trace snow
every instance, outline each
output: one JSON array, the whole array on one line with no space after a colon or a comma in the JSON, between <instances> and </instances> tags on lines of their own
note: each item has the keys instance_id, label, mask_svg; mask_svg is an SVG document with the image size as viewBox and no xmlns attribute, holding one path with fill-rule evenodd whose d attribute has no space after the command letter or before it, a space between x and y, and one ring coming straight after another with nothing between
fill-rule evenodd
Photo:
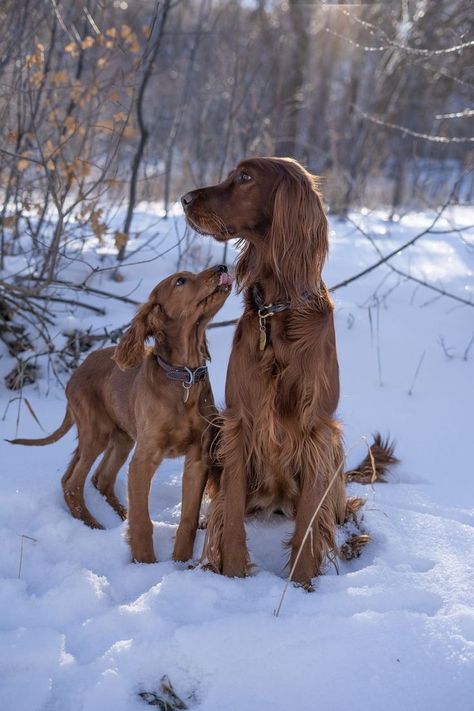
<instances>
[{"instance_id":1,"label":"snow","mask_svg":"<svg viewBox=\"0 0 474 711\"><path fill-rule=\"evenodd\" d=\"M148 708L138 694L144 691L160 694L160 680L167 674L178 696L200 711L277 711L318 709L380 711L471 711L474 697L473 526L474 495L471 447L474 393L474 346L465 354L473 334L472 309L438 295L381 268L335 293L337 334L342 383L340 409L350 465L365 455L363 437L378 429L394 435L402 464L393 471L388 484L372 488L351 484L351 493L366 497L364 521L374 540L358 558L318 578L314 595L290 586L279 618L272 615L284 587L286 553L282 545L293 525L278 515L268 520L255 516L246 526L255 573L245 580L232 580L170 561L180 508L181 460L166 460L155 477L150 501L158 564L131 565L124 525L89 482L85 493L89 507L107 530L90 530L66 512L59 481L74 446L74 433L46 448L15 448L1 441L2 480L0 494L0 708L5 711L138 711ZM90 285L142 300L162 277L175 270L178 250L170 249L185 227L178 212L168 221L161 219L159 206L142 206L137 222L143 230L119 284L110 279L110 270L97 273ZM429 234L392 260L396 266L466 298L472 298L472 230L459 233ZM324 275L329 286L378 261L377 252L352 224L331 220L331 256ZM391 223L382 211L353 213L350 218L374 235L384 254L396 248L433 222L432 213L410 213ZM81 299L106 307L106 317L57 304L58 330L74 327L113 328L129 321L134 306L81 294ZM42 360L43 377L23 392L48 433L61 422L65 406L63 391ZM233 328L209 330L213 390L222 404L225 375ZM79 261L65 260L61 278L78 282L91 272L87 264L113 267L113 250L90 239ZM13 400L1 424L1 437L43 435L23 401ZM222 247L197 236L181 265L196 269L222 260ZM433 228L440 231L474 224L474 210L453 207ZM241 310L240 296L231 296L216 319L234 318ZM126 501L126 467L116 484L120 500ZM2 350L0 377L13 368L13 360ZM19 256L6 260L9 273L26 266ZM2 390L1 412L16 394ZM194 556L199 557L204 535L199 530Z\"/></svg>"}]
</instances>

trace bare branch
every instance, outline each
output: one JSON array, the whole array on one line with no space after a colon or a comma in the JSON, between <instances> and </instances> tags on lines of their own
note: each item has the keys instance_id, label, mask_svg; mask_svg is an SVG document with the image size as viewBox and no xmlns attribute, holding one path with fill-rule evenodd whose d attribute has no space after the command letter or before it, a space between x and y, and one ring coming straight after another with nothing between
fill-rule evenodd
<instances>
[{"instance_id":1,"label":"bare branch","mask_svg":"<svg viewBox=\"0 0 474 711\"><path fill-rule=\"evenodd\" d=\"M462 118L474 116L474 109L467 108L458 112L442 114L438 114L434 117L439 120L443 119Z\"/></svg>"},{"instance_id":2,"label":"bare branch","mask_svg":"<svg viewBox=\"0 0 474 711\"><path fill-rule=\"evenodd\" d=\"M396 124L366 113L356 105L353 105L354 110L363 117L375 124L400 131L401 133L432 142L445 144L454 143L474 143L474 137L449 137L437 135L432 135L415 131L407 127Z\"/></svg>"},{"instance_id":3,"label":"bare branch","mask_svg":"<svg viewBox=\"0 0 474 711\"><path fill-rule=\"evenodd\" d=\"M430 56L443 55L462 52L464 50L474 47L474 40L469 41L445 48L437 49L415 48L392 39L379 27L345 10L342 12L353 21L367 29L371 35L375 37L377 32L382 35L387 44L383 46L372 47L363 45L345 36L339 34L327 28L328 31L344 39L353 45L363 49L369 52L383 52L390 48L396 48L410 54L418 56Z\"/></svg>"},{"instance_id":4,"label":"bare branch","mask_svg":"<svg viewBox=\"0 0 474 711\"><path fill-rule=\"evenodd\" d=\"M395 273L404 278L419 284L441 295L452 299L466 305L474 307L474 302L449 292L444 289L412 275L396 267L387 261L391 257L399 254L409 243L389 255L385 258L372 236L364 230L354 221L349 216L345 219L356 228L358 232L364 236L372 245L382 258L380 263L385 263L388 268ZM419 234L414 239L416 240L423 235ZM330 290L334 291L335 287Z\"/></svg>"}]
</instances>

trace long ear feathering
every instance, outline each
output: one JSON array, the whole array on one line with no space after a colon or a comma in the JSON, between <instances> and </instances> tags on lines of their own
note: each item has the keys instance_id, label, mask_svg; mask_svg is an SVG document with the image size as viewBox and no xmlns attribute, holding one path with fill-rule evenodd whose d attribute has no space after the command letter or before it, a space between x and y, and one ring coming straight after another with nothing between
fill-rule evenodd
<instances>
[{"instance_id":1,"label":"long ear feathering","mask_svg":"<svg viewBox=\"0 0 474 711\"><path fill-rule=\"evenodd\" d=\"M319 293L322 268L328 252L328 229L326 217L317 185L316 177L297 165L285 166L285 172L275 194L272 224L270 234L270 254L276 276L290 298L297 300L306 292Z\"/></svg>"},{"instance_id":2,"label":"long ear feathering","mask_svg":"<svg viewBox=\"0 0 474 711\"><path fill-rule=\"evenodd\" d=\"M251 286L259 277L259 270L261 266L255 246L250 242L241 240L236 244L241 251L236 263L235 274L238 293L247 287Z\"/></svg>"},{"instance_id":3,"label":"long ear feathering","mask_svg":"<svg viewBox=\"0 0 474 711\"><path fill-rule=\"evenodd\" d=\"M151 303L146 303L141 307L117 346L113 355L113 359L121 370L138 367L142 361L144 356L144 345L146 339L150 333L147 324L148 316L152 307Z\"/></svg>"}]
</instances>

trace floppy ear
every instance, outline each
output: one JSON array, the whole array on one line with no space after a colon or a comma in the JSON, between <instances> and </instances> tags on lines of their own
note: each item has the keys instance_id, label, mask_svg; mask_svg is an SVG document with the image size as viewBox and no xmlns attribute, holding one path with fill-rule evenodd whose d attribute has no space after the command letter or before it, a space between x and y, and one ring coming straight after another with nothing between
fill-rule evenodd
<instances>
[{"instance_id":1,"label":"floppy ear","mask_svg":"<svg viewBox=\"0 0 474 711\"><path fill-rule=\"evenodd\" d=\"M148 302L141 307L132 321L130 326L125 333L119 343L114 352L113 359L121 370L138 367L142 361L144 356L144 346L146 338L151 335L148 323L148 317L153 306Z\"/></svg>"},{"instance_id":2,"label":"floppy ear","mask_svg":"<svg viewBox=\"0 0 474 711\"><path fill-rule=\"evenodd\" d=\"M258 267L257 263L255 246L250 242L246 242L245 240L237 241L237 245L240 250L240 254L237 260L235 271L238 294L245 288L252 285L256 280L255 272L258 272Z\"/></svg>"},{"instance_id":3,"label":"floppy ear","mask_svg":"<svg viewBox=\"0 0 474 711\"><path fill-rule=\"evenodd\" d=\"M271 259L275 275L291 299L298 300L307 292L318 293L320 289L321 272L328 250L328 232L327 221L315 177L303 169L299 169L296 174L293 170L282 178L275 195L272 224L269 237L270 241Z\"/></svg>"}]
</instances>

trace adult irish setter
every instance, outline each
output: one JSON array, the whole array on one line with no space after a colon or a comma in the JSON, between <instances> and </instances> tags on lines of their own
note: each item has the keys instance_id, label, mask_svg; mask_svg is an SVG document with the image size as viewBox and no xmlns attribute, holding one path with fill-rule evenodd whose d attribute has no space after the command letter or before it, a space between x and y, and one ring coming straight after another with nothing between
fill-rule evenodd
<instances>
[{"instance_id":1,"label":"adult irish setter","mask_svg":"<svg viewBox=\"0 0 474 711\"><path fill-rule=\"evenodd\" d=\"M238 237L242 247L235 271L239 289L245 292L245 308L235 333L226 382L226 404L217 454L222 464L221 488L211 508L204 555L210 567L229 576L244 576L249 568L244 521L246 513L259 509L282 512L295 518L295 530L291 542L291 565L296 564L292 580L311 590L311 578L320 573L326 556L336 553L335 526L344 522L349 509L345 484L341 427L335 416L339 398L339 378L332 301L320 274L328 251L328 225L315 178L294 160L283 158L251 158L240 163L221 184L188 192L181 200L191 228L222 241ZM374 461L379 477L393 460L391 447L378 439L373 447L370 461ZM297 556L312 516L324 498L308 539ZM366 459L361 472L351 472L351 479L365 480L370 462ZM339 473L325 498L324 493L337 471Z\"/></svg>"},{"instance_id":2,"label":"adult irish setter","mask_svg":"<svg viewBox=\"0 0 474 711\"><path fill-rule=\"evenodd\" d=\"M136 448L130 464L128 483L129 538L133 561L155 563L148 498L153 475L164 457L186 456L183 478L181 518L176 537L173 555L174 560L186 561L192 557L203 491L210 472L209 451L213 420L216 414L205 362L209 357L205 334L206 325L223 304L231 290L232 278L223 264L198 273L180 272L165 279L153 289L147 301L140 309L117 347L101 349L90 354L72 376L66 388L68 404L63 424L49 437L38 439L15 439L13 444L46 445L58 440L75 424L78 431L78 446L62 479L64 498L73 516L94 528L102 528L86 507L84 499L84 484L88 473L96 458L106 451L93 478L93 483L119 515L125 520L127 513L114 493L115 478L136 442ZM145 350L145 340L153 339L153 346Z\"/></svg>"}]
</instances>

